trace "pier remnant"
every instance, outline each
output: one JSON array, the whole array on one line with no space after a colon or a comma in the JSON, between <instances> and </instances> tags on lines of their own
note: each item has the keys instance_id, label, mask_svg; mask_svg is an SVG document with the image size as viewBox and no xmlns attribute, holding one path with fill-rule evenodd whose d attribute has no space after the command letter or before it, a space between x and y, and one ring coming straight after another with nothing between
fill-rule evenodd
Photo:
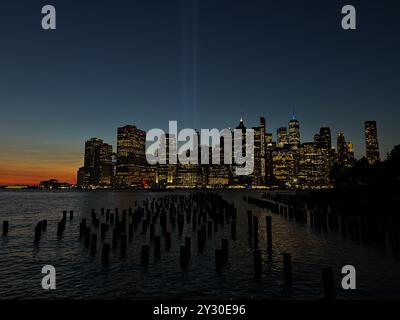
<instances>
[{"instance_id":1,"label":"pier remnant","mask_svg":"<svg viewBox=\"0 0 400 320\"><path fill-rule=\"evenodd\" d=\"M7 236L9 229L9 222L7 221L3 221L3 236Z\"/></svg>"},{"instance_id":2,"label":"pier remnant","mask_svg":"<svg viewBox=\"0 0 400 320\"><path fill-rule=\"evenodd\" d=\"M327 300L334 300L335 298L335 290L333 276L333 272L331 267L327 267L322 269L322 278L324 294L324 298Z\"/></svg>"}]
</instances>

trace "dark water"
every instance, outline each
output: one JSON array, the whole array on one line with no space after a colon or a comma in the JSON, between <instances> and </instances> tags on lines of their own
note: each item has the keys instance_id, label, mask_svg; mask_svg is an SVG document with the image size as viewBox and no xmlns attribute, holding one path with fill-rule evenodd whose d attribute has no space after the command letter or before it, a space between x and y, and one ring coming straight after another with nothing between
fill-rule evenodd
<instances>
[{"instance_id":1,"label":"dark water","mask_svg":"<svg viewBox=\"0 0 400 320\"><path fill-rule=\"evenodd\" d=\"M111 251L109 268L102 265L99 246L97 256L92 256L79 238L79 224L81 217L89 217L92 207L99 212L101 207L126 209L133 206L135 199L139 203L147 197L161 197L167 193L95 191L89 192L67 191L25 191L0 191L0 221L9 220L10 224L9 236L0 238L0 299L45 299L49 298L92 299L111 299L118 298L141 299L165 298L184 299L232 299L236 298L259 299L271 298L300 299L317 299L322 296L321 267L333 267L338 299L400 298L400 260L393 257L389 249L353 243L335 233L318 233L306 226L297 224L281 216L273 215L273 254L271 260L266 256L265 211L243 201L243 195L262 196L254 191L225 191L220 193L230 202L234 202L238 210L237 241L230 240L230 227L220 230L207 243L203 253L198 254L195 238L190 226L185 225L183 236L179 238L177 228L172 231L172 248L168 253L162 248L160 260L154 260L151 253L149 267L140 267L140 250L142 244L150 243L149 234L142 236L138 230L128 245L128 254L121 260L119 248ZM254 279L252 250L249 246L246 213L250 208L260 219L260 246L263 251L263 277L258 280ZM222 238L229 238L229 263L219 275L215 273L214 249L220 248ZM357 290L347 291L340 288L342 266L348 264L355 265L357 272ZM57 290L46 291L41 288L41 267L48 264L53 265L57 273ZM179 263L179 247L184 244L185 235L192 235L192 257L188 270L181 270ZM282 252L290 252L292 256L293 283L291 289L284 287L282 272ZM66 229L62 239L57 239L57 223L61 218L63 210L75 210L74 220L67 219ZM37 222L47 218L49 225L38 246L33 245L34 227Z\"/></svg>"}]
</instances>

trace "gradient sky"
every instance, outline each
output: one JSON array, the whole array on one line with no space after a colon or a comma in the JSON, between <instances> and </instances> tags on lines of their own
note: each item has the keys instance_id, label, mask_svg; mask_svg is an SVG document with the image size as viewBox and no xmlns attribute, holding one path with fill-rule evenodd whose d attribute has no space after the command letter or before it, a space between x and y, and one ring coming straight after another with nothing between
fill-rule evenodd
<instances>
[{"instance_id":1,"label":"gradient sky","mask_svg":"<svg viewBox=\"0 0 400 320\"><path fill-rule=\"evenodd\" d=\"M220 128L236 126L241 116L249 127L257 125L259 116L266 116L267 131L275 133L278 127L288 124L293 108L300 122L302 142L310 141L321 126L331 126L335 146L337 132L343 131L347 139L353 140L357 157L364 156L363 122L367 120L377 120L382 157L396 144L400 143L400 71L400 4L393 0L370 1L306 0L302 1L236 0L168 0L64 1L2 0L0 4L0 184L21 183L35 183L52 177L74 183L77 169L83 164L84 141L92 137L101 138L116 146L116 127L132 123L145 130L157 127L167 129L168 120L177 120L179 128ZM356 5L358 31L341 30L341 7L347 4ZM41 7L46 4L55 5L57 12L57 31L41 30Z\"/></svg>"}]
</instances>

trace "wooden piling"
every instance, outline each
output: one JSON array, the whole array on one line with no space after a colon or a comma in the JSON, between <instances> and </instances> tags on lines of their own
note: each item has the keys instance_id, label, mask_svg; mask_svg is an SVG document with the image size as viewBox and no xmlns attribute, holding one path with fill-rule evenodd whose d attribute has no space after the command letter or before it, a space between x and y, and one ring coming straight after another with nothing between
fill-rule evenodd
<instances>
[{"instance_id":1,"label":"wooden piling","mask_svg":"<svg viewBox=\"0 0 400 320\"><path fill-rule=\"evenodd\" d=\"M112 244L113 248L116 248L118 244L118 232L117 227L115 227L113 228L112 239Z\"/></svg>"},{"instance_id":2,"label":"wooden piling","mask_svg":"<svg viewBox=\"0 0 400 320\"><path fill-rule=\"evenodd\" d=\"M89 227L86 227L85 230L85 246L88 247L89 247L90 244L91 230Z\"/></svg>"},{"instance_id":3,"label":"wooden piling","mask_svg":"<svg viewBox=\"0 0 400 320\"><path fill-rule=\"evenodd\" d=\"M149 263L149 252L150 248L149 245L143 245L141 249L141 265L143 266L147 266Z\"/></svg>"},{"instance_id":4,"label":"wooden piling","mask_svg":"<svg viewBox=\"0 0 400 320\"><path fill-rule=\"evenodd\" d=\"M39 244L41 236L42 226L41 222L38 222L36 226L35 227L34 243L37 244Z\"/></svg>"},{"instance_id":5,"label":"wooden piling","mask_svg":"<svg viewBox=\"0 0 400 320\"><path fill-rule=\"evenodd\" d=\"M191 237L185 237L185 246L187 250L187 255L190 259L191 253Z\"/></svg>"},{"instance_id":6,"label":"wooden piling","mask_svg":"<svg viewBox=\"0 0 400 320\"><path fill-rule=\"evenodd\" d=\"M155 226L153 222L151 222L150 225L150 239L153 240L154 240L155 232Z\"/></svg>"},{"instance_id":7,"label":"wooden piling","mask_svg":"<svg viewBox=\"0 0 400 320\"><path fill-rule=\"evenodd\" d=\"M253 224L252 219L252 213L249 209L249 211L247 211L248 225L248 230L250 239L252 235L252 233L253 229L252 231Z\"/></svg>"},{"instance_id":8,"label":"wooden piling","mask_svg":"<svg viewBox=\"0 0 400 320\"><path fill-rule=\"evenodd\" d=\"M182 236L183 232L184 220L184 216L181 214L179 214L178 217L178 230L179 236Z\"/></svg>"},{"instance_id":9,"label":"wooden piling","mask_svg":"<svg viewBox=\"0 0 400 320\"><path fill-rule=\"evenodd\" d=\"M126 234L122 234L120 237L121 246L120 251L121 256L125 256L126 255L127 247L127 238Z\"/></svg>"},{"instance_id":10,"label":"wooden piling","mask_svg":"<svg viewBox=\"0 0 400 320\"><path fill-rule=\"evenodd\" d=\"M96 255L95 254L97 250L97 234L91 234L90 251L92 255Z\"/></svg>"},{"instance_id":11,"label":"wooden piling","mask_svg":"<svg viewBox=\"0 0 400 320\"><path fill-rule=\"evenodd\" d=\"M258 217L253 217L253 247L256 251L259 247L259 241L258 228L259 220L258 222Z\"/></svg>"},{"instance_id":12,"label":"wooden piling","mask_svg":"<svg viewBox=\"0 0 400 320\"><path fill-rule=\"evenodd\" d=\"M100 230L101 232L100 231L101 235L101 239L104 239L106 237L107 225L106 223L102 223L101 226Z\"/></svg>"},{"instance_id":13,"label":"wooden piling","mask_svg":"<svg viewBox=\"0 0 400 320\"><path fill-rule=\"evenodd\" d=\"M129 239L132 239L133 237L133 223L130 223L128 227L128 233Z\"/></svg>"},{"instance_id":14,"label":"wooden piling","mask_svg":"<svg viewBox=\"0 0 400 320\"><path fill-rule=\"evenodd\" d=\"M61 221L57 223L57 236L60 237L62 236L63 228L63 222Z\"/></svg>"},{"instance_id":15,"label":"wooden piling","mask_svg":"<svg viewBox=\"0 0 400 320\"><path fill-rule=\"evenodd\" d=\"M166 250L170 250L171 246L171 233L169 232L168 231L165 235L165 246Z\"/></svg>"},{"instance_id":16,"label":"wooden piling","mask_svg":"<svg viewBox=\"0 0 400 320\"><path fill-rule=\"evenodd\" d=\"M253 251L253 257L254 267L255 277L257 278L261 276L262 272L262 265L261 250L257 249Z\"/></svg>"},{"instance_id":17,"label":"wooden piling","mask_svg":"<svg viewBox=\"0 0 400 320\"><path fill-rule=\"evenodd\" d=\"M208 221L207 226L207 230L208 238L211 238L212 236L212 221Z\"/></svg>"},{"instance_id":18,"label":"wooden piling","mask_svg":"<svg viewBox=\"0 0 400 320\"><path fill-rule=\"evenodd\" d=\"M143 220L142 225L142 234L146 234L147 232L147 221L145 220Z\"/></svg>"},{"instance_id":19,"label":"wooden piling","mask_svg":"<svg viewBox=\"0 0 400 320\"><path fill-rule=\"evenodd\" d=\"M197 223L196 214L197 213L193 212L192 221L192 231L195 231L197 227Z\"/></svg>"},{"instance_id":20,"label":"wooden piling","mask_svg":"<svg viewBox=\"0 0 400 320\"><path fill-rule=\"evenodd\" d=\"M266 222L267 240L267 254L270 255L272 254L272 217L270 216L266 216Z\"/></svg>"},{"instance_id":21,"label":"wooden piling","mask_svg":"<svg viewBox=\"0 0 400 320\"><path fill-rule=\"evenodd\" d=\"M220 273L223 265L223 254L222 249L216 249L215 252L215 269L217 273Z\"/></svg>"},{"instance_id":22,"label":"wooden piling","mask_svg":"<svg viewBox=\"0 0 400 320\"><path fill-rule=\"evenodd\" d=\"M221 245L222 255L223 263L226 264L228 260L229 252L229 244L227 239L222 239L221 241Z\"/></svg>"},{"instance_id":23,"label":"wooden piling","mask_svg":"<svg viewBox=\"0 0 400 320\"><path fill-rule=\"evenodd\" d=\"M236 240L236 221L232 221L231 226L231 236L232 240Z\"/></svg>"},{"instance_id":24,"label":"wooden piling","mask_svg":"<svg viewBox=\"0 0 400 320\"><path fill-rule=\"evenodd\" d=\"M161 240L160 236L155 236L154 239L154 257L157 259L161 258L160 257L161 249L160 251L161 244Z\"/></svg>"},{"instance_id":25,"label":"wooden piling","mask_svg":"<svg viewBox=\"0 0 400 320\"><path fill-rule=\"evenodd\" d=\"M328 267L322 269L322 280L323 284L324 298L328 300L332 300L335 299L335 291L332 268Z\"/></svg>"},{"instance_id":26,"label":"wooden piling","mask_svg":"<svg viewBox=\"0 0 400 320\"><path fill-rule=\"evenodd\" d=\"M3 221L3 231L2 235L5 236L7 236L9 229L9 222L7 221Z\"/></svg>"},{"instance_id":27,"label":"wooden piling","mask_svg":"<svg viewBox=\"0 0 400 320\"><path fill-rule=\"evenodd\" d=\"M110 248L110 244L106 243L104 243L102 249L102 261L107 264L109 263L109 256Z\"/></svg>"},{"instance_id":28,"label":"wooden piling","mask_svg":"<svg viewBox=\"0 0 400 320\"><path fill-rule=\"evenodd\" d=\"M197 242L198 252L202 252L204 248L205 244L205 232L206 230L202 228L201 230L197 230Z\"/></svg>"},{"instance_id":29,"label":"wooden piling","mask_svg":"<svg viewBox=\"0 0 400 320\"><path fill-rule=\"evenodd\" d=\"M289 253L283 253L283 268L284 280L285 284L289 285L291 284L292 276L291 256L291 254Z\"/></svg>"},{"instance_id":30,"label":"wooden piling","mask_svg":"<svg viewBox=\"0 0 400 320\"><path fill-rule=\"evenodd\" d=\"M186 268L189 262L190 257L189 252L187 245L183 246L181 246L180 251L180 265L182 268Z\"/></svg>"}]
</instances>

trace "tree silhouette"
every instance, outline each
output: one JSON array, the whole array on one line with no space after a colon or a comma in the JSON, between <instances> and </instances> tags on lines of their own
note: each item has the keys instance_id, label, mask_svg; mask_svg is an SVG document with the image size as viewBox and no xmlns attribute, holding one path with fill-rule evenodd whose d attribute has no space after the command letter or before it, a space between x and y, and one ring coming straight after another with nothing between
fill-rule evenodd
<instances>
[{"instance_id":1,"label":"tree silhouette","mask_svg":"<svg viewBox=\"0 0 400 320\"><path fill-rule=\"evenodd\" d=\"M355 163L352 167L337 165L333 166L331 173L331 178L335 185L339 189L356 189L365 188L376 189L382 192L383 190L400 191L400 145L396 145L392 151L387 154L387 159L382 162L372 165L370 165L365 157L355 162Z\"/></svg>"}]
</instances>

